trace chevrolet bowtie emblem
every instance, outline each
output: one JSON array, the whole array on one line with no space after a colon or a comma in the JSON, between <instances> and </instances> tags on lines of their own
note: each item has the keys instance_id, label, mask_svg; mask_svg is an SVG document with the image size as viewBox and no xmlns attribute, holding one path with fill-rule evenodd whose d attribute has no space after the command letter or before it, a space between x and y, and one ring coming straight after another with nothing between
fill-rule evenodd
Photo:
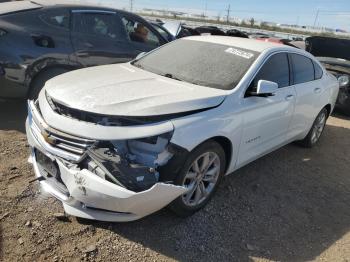
<instances>
[{"instance_id":1,"label":"chevrolet bowtie emblem","mask_svg":"<svg viewBox=\"0 0 350 262\"><path fill-rule=\"evenodd\" d=\"M41 131L41 134L46 142L52 145L55 145L56 143L56 139L52 138L49 133L45 131Z\"/></svg>"}]
</instances>

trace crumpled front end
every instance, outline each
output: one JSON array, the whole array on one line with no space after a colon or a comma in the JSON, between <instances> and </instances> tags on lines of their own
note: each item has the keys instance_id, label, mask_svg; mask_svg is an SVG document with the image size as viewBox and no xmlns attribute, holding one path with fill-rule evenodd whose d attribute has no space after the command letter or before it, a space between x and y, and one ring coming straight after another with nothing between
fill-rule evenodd
<instances>
[{"instance_id":1,"label":"crumpled front end","mask_svg":"<svg viewBox=\"0 0 350 262\"><path fill-rule=\"evenodd\" d=\"M90 134L89 138L72 135L49 126L44 119L38 102L28 101L28 118L26 122L26 129L28 140L32 150L30 161L33 165L36 176L43 188L62 202L65 210L69 214L80 217L108 221L132 221L150 214L164 207L176 198L186 192L187 188L174 185L173 182L181 162L186 157L187 151L169 142L173 131L142 138L133 139L126 134L122 135L125 139L102 139L96 134L97 139L93 139L94 133ZM92 129L100 128L102 135L104 129L108 129L108 134L113 133L113 127L118 132L118 127L105 126L89 124ZM71 128L79 127L79 121L64 117L70 121L75 121ZM78 129L71 133L79 133ZM81 123L82 127L87 123Z\"/></svg>"}]
</instances>

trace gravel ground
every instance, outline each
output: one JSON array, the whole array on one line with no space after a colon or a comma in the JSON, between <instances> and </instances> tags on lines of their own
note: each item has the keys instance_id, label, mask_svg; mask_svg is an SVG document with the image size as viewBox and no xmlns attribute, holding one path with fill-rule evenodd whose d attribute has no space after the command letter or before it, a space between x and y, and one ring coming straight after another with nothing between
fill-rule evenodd
<instances>
[{"instance_id":1,"label":"gravel ground","mask_svg":"<svg viewBox=\"0 0 350 262\"><path fill-rule=\"evenodd\" d=\"M31 166L27 163L28 151L23 124L26 110L23 102L0 102L0 261L171 261L175 260L188 261L350 261L350 120L341 116L331 117L320 143L314 149L304 149L292 144L266 156L224 178L214 198L203 210L186 219L178 218L166 209L136 222L128 223L107 223L61 217L63 210L59 202L39 191L38 184L29 182L34 176Z\"/></svg>"}]
</instances>

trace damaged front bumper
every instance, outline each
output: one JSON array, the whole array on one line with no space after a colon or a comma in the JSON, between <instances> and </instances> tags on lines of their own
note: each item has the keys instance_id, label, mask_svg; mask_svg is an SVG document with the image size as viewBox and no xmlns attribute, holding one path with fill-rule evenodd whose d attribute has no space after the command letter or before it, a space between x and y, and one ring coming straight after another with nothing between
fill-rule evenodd
<instances>
[{"instance_id":1,"label":"damaged front bumper","mask_svg":"<svg viewBox=\"0 0 350 262\"><path fill-rule=\"evenodd\" d=\"M62 202L66 213L74 216L97 220L122 222L135 220L143 217L163 208L176 198L186 192L187 188L163 182L157 182L152 185L148 189L137 192L107 180L99 176L87 168L83 168L78 164L84 158L79 155L73 154L59 148L52 146L48 137L45 137L45 129L49 127L42 118L34 103L30 102L28 106L28 118L26 122L26 130L29 144L31 148L31 152L30 161L33 165L35 174L44 190L51 194Z\"/></svg>"}]
</instances>

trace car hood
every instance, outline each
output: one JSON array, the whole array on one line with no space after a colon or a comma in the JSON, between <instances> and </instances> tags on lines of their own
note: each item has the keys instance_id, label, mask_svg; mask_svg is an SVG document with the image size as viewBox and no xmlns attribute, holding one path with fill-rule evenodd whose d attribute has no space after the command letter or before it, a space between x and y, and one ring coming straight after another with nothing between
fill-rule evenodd
<instances>
[{"instance_id":1,"label":"car hood","mask_svg":"<svg viewBox=\"0 0 350 262\"><path fill-rule=\"evenodd\" d=\"M46 94L55 102L74 109L99 114L121 116L156 116L200 110L217 106L222 102L228 93L228 91L210 88L187 83L160 76L135 67L128 63L122 64L93 67L74 71L56 77L46 82L45 89Z\"/></svg>"}]
</instances>

